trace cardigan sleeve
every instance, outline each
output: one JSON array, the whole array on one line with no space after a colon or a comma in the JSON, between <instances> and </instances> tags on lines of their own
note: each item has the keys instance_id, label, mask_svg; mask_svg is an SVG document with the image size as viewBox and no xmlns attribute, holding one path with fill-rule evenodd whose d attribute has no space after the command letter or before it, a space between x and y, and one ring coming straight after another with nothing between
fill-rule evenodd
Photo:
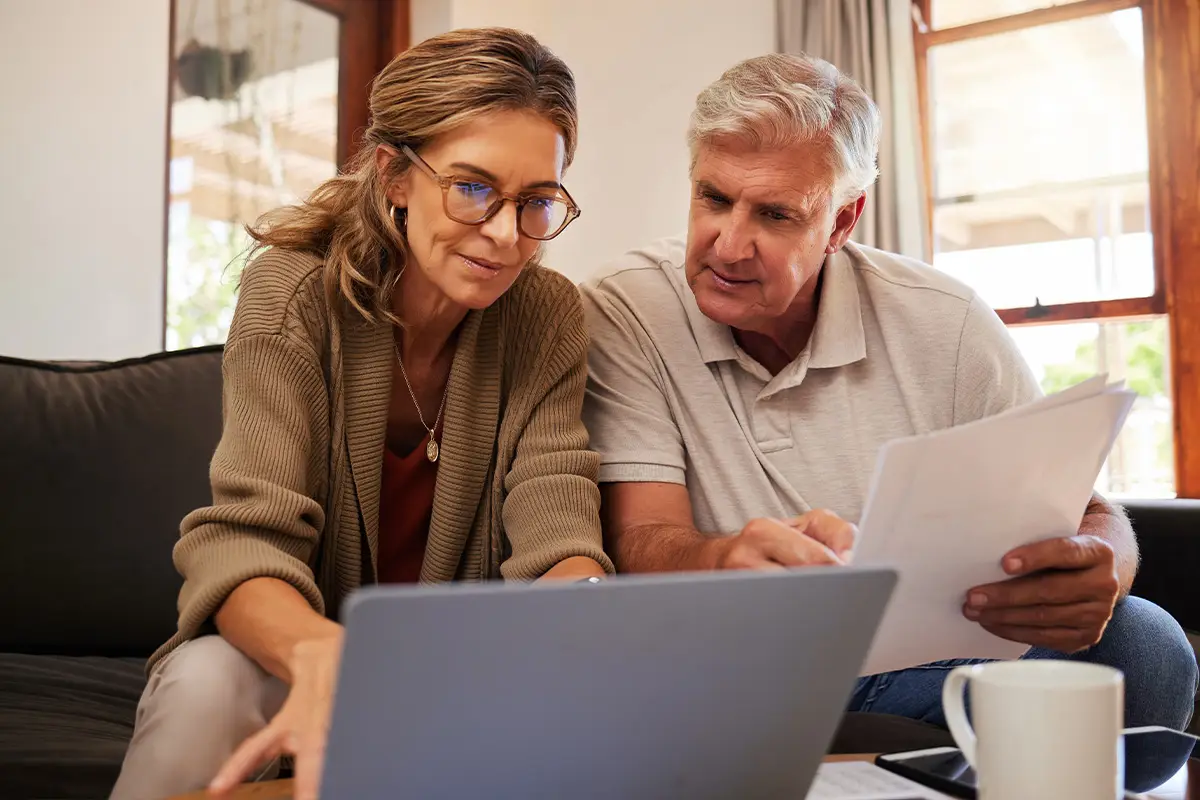
<instances>
[{"instance_id":1,"label":"cardigan sleeve","mask_svg":"<svg viewBox=\"0 0 1200 800\"><path fill-rule=\"evenodd\" d=\"M581 555L595 560L609 573L615 572L611 561L604 551L599 516L600 497L597 483L599 456L589 448L589 436L581 417L587 374L588 339L579 295L571 286L562 308L558 326L547 339L529 383L533 403L526 423L518 439L514 458L505 479L506 495L501 516L512 554L500 565L505 580L533 580L564 559Z\"/></svg>"},{"instance_id":2,"label":"cardigan sleeve","mask_svg":"<svg viewBox=\"0 0 1200 800\"><path fill-rule=\"evenodd\" d=\"M174 550L174 564L185 580L179 598L179 639L187 640L199 634L229 595L239 584L256 577L275 577L294 586L320 614L325 607L309 564L324 524L324 509L319 501L328 450L328 396L322 371L316 359L282 334L257 333L229 343L223 358L223 432L210 467L213 504L190 513L181 524L181 537Z\"/></svg>"}]
</instances>

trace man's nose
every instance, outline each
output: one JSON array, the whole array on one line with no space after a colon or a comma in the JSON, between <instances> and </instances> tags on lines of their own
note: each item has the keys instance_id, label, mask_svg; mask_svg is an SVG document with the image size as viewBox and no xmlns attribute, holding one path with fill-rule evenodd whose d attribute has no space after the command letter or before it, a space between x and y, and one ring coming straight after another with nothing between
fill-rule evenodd
<instances>
[{"instance_id":1,"label":"man's nose","mask_svg":"<svg viewBox=\"0 0 1200 800\"><path fill-rule=\"evenodd\" d=\"M748 259L753 256L754 246L752 232L747 220L743 217L734 213L722 221L720 230L714 250L717 257L728 264Z\"/></svg>"}]
</instances>

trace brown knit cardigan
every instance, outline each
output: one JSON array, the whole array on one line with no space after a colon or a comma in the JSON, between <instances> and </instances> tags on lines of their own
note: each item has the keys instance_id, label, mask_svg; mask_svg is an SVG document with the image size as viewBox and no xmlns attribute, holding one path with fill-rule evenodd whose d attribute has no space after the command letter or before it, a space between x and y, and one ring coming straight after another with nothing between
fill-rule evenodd
<instances>
[{"instance_id":1,"label":"brown knit cardigan","mask_svg":"<svg viewBox=\"0 0 1200 800\"><path fill-rule=\"evenodd\" d=\"M223 434L211 464L213 503L185 517L173 561L185 580L179 599L179 631L151 657L150 668L181 643L212 630L211 617L237 585L254 577L272 576L292 584L318 612L334 618L349 592L375 580L382 460L394 361L391 326L331 313L322 287L322 260L311 254L271 249L247 266L224 356ZM450 376L429 538L420 581L532 580L566 557L586 555L611 572L613 566L603 551L599 519L598 462L580 418L586 378L587 333L577 289L567 278L540 267L529 267L492 307L469 313L462 326Z\"/></svg>"}]
</instances>

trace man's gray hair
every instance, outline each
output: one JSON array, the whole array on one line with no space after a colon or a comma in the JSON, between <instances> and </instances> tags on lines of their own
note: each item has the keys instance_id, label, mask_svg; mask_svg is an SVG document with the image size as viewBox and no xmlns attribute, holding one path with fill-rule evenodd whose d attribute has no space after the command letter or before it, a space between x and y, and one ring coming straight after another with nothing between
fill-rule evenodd
<instances>
[{"instance_id":1,"label":"man's gray hair","mask_svg":"<svg viewBox=\"0 0 1200 800\"><path fill-rule=\"evenodd\" d=\"M744 141L759 149L777 149L815 140L827 142L834 174L834 200L839 205L859 195L876 180L881 121L877 106L856 82L825 60L803 55L768 54L743 61L735 65L698 95L687 134L693 167L701 146L715 139L728 138Z\"/></svg>"}]
</instances>

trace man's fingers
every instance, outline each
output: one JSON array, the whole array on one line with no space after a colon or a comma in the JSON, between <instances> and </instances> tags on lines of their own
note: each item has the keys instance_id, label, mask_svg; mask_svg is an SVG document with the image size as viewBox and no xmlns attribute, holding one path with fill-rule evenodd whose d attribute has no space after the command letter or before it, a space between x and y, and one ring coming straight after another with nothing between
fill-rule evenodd
<instances>
[{"instance_id":1,"label":"man's fingers","mask_svg":"<svg viewBox=\"0 0 1200 800\"><path fill-rule=\"evenodd\" d=\"M833 550L818 540L787 525L771 520L770 536L763 539L763 552L768 558L785 567L793 567L819 565L839 565L843 563Z\"/></svg>"},{"instance_id":2,"label":"man's fingers","mask_svg":"<svg viewBox=\"0 0 1200 800\"><path fill-rule=\"evenodd\" d=\"M733 550L721 566L724 569L731 569L765 571L782 571L786 568L775 561L765 557L758 551L747 548L745 551Z\"/></svg>"},{"instance_id":3,"label":"man's fingers","mask_svg":"<svg viewBox=\"0 0 1200 800\"><path fill-rule=\"evenodd\" d=\"M839 557L852 552L857 543L858 530L855 525L844 520L831 511L819 509L807 513L792 521L791 527L824 545Z\"/></svg>"},{"instance_id":4,"label":"man's fingers","mask_svg":"<svg viewBox=\"0 0 1200 800\"><path fill-rule=\"evenodd\" d=\"M301 749L296 755L294 773L293 800L317 800L324 756L324 745L313 745Z\"/></svg>"},{"instance_id":5,"label":"man's fingers","mask_svg":"<svg viewBox=\"0 0 1200 800\"><path fill-rule=\"evenodd\" d=\"M788 531L789 536L781 536L769 542L763 553L777 564L784 566L839 566L843 563L836 553L816 540L796 531Z\"/></svg>"},{"instance_id":6,"label":"man's fingers","mask_svg":"<svg viewBox=\"0 0 1200 800\"><path fill-rule=\"evenodd\" d=\"M1047 628L1020 626L998 626L984 625L984 629L997 636L1015 642L1048 649L1067 654L1076 652L1094 644L1085 633L1073 628Z\"/></svg>"},{"instance_id":7,"label":"man's fingers","mask_svg":"<svg viewBox=\"0 0 1200 800\"><path fill-rule=\"evenodd\" d=\"M970 589L968 593L966 605L980 611L991 608L1054 605L1066 605L1085 602L1113 602L1119 589L1115 573L1095 569L1084 571L1053 572L1030 575Z\"/></svg>"},{"instance_id":8,"label":"man's fingers","mask_svg":"<svg viewBox=\"0 0 1200 800\"><path fill-rule=\"evenodd\" d=\"M1112 607L1104 603L1089 602L1064 605L1045 605L975 609L969 606L964 606L964 616L985 626L1013 626L1020 627L1088 629L1105 624L1111 617Z\"/></svg>"},{"instance_id":9,"label":"man's fingers","mask_svg":"<svg viewBox=\"0 0 1200 800\"><path fill-rule=\"evenodd\" d=\"M833 551L818 541L800 532L788 524L778 520L764 519L751 520L732 544L727 560L728 566L758 568L763 560L785 567L794 567L816 565L839 565L843 563Z\"/></svg>"},{"instance_id":10,"label":"man's fingers","mask_svg":"<svg viewBox=\"0 0 1200 800\"><path fill-rule=\"evenodd\" d=\"M1050 539L1016 548L1005 555L1002 561L1002 567L1009 575L1024 575L1049 569L1078 570L1114 563L1114 551L1109 543L1097 537L1086 535Z\"/></svg>"},{"instance_id":11,"label":"man's fingers","mask_svg":"<svg viewBox=\"0 0 1200 800\"><path fill-rule=\"evenodd\" d=\"M755 537L747 536L745 529L741 535L729 538L723 542L725 546L717 564L720 569L771 570L783 570L781 566L765 556Z\"/></svg>"},{"instance_id":12,"label":"man's fingers","mask_svg":"<svg viewBox=\"0 0 1200 800\"><path fill-rule=\"evenodd\" d=\"M223 796L246 779L258 766L278 756L282 750L282 734L272 727L268 726L243 742L225 763L209 785L210 795Z\"/></svg>"}]
</instances>

